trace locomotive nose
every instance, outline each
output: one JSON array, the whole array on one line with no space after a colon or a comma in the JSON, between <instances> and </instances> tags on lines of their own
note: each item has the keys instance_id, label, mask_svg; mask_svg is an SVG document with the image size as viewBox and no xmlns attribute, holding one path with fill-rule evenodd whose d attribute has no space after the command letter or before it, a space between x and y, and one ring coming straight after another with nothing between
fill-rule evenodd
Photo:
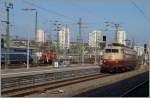
<instances>
[{"instance_id":1,"label":"locomotive nose","mask_svg":"<svg viewBox=\"0 0 150 98\"><path fill-rule=\"evenodd\" d=\"M110 59L106 60L103 60L103 64L108 65L118 65L124 63L120 60L115 60Z\"/></svg>"}]
</instances>

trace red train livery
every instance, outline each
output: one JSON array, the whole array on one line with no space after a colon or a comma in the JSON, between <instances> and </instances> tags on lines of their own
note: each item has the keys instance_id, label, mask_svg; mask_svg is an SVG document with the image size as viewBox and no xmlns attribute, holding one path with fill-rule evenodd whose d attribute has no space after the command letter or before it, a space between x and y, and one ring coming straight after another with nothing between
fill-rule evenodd
<instances>
[{"instance_id":1,"label":"red train livery","mask_svg":"<svg viewBox=\"0 0 150 98\"><path fill-rule=\"evenodd\" d=\"M56 55L53 51L49 50L42 52L42 55L40 59L40 62L43 62L45 64L52 64L53 60L57 59L56 58Z\"/></svg>"}]
</instances>

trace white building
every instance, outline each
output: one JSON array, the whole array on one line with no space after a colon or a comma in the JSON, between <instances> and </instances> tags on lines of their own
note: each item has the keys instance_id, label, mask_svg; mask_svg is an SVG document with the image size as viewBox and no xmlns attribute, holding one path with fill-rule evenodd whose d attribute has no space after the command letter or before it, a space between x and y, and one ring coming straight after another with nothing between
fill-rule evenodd
<instances>
[{"instance_id":1,"label":"white building","mask_svg":"<svg viewBox=\"0 0 150 98\"><path fill-rule=\"evenodd\" d=\"M97 45L98 48L99 46L99 44L101 40L101 31L94 31L89 33L89 38L88 42L90 47L96 47L96 45ZM96 44L96 43L97 43L97 44Z\"/></svg>"},{"instance_id":2,"label":"white building","mask_svg":"<svg viewBox=\"0 0 150 98\"><path fill-rule=\"evenodd\" d=\"M63 28L59 31L59 45L60 49L65 49L65 45L66 46L68 50L70 46L70 35L69 28L66 29L65 27Z\"/></svg>"},{"instance_id":3,"label":"white building","mask_svg":"<svg viewBox=\"0 0 150 98\"><path fill-rule=\"evenodd\" d=\"M40 30L37 30L36 37L36 42L39 42L44 43L45 41L45 33L42 29L38 29Z\"/></svg>"},{"instance_id":4,"label":"white building","mask_svg":"<svg viewBox=\"0 0 150 98\"><path fill-rule=\"evenodd\" d=\"M142 56L144 53L144 47L142 46L134 46L134 50L136 51L138 56Z\"/></svg>"},{"instance_id":5,"label":"white building","mask_svg":"<svg viewBox=\"0 0 150 98\"><path fill-rule=\"evenodd\" d=\"M117 43L123 44L126 45L126 32L122 30L119 30L117 33Z\"/></svg>"}]
</instances>

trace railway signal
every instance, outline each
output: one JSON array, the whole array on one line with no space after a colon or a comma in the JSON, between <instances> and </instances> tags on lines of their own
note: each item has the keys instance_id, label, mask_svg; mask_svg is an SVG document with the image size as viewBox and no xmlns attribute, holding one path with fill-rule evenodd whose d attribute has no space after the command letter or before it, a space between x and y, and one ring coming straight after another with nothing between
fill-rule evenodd
<instances>
[{"instance_id":1,"label":"railway signal","mask_svg":"<svg viewBox=\"0 0 150 98\"><path fill-rule=\"evenodd\" d=\"M5 39L1 38L1 48L4 48L4 40Z\"/></svg>"},{"instance_id":2,"label":"railway signal","mask_svg":"<svg viewBox=\"0 0 150 98\"><path fill-rule=\"evenodd\" d=\"M103 41L107 42L106 41L106 36L103 36Z\"/></svg>"},{"instance_id":3,"label":"railway signal","mask_svg":"<svg viewBox=\"0 0 150 98\"><path fill-rule=\"evenodd\" d=\"M147 44L144 44L144 53L148 52L147 51Z\"/></svg>"}]
</instances>

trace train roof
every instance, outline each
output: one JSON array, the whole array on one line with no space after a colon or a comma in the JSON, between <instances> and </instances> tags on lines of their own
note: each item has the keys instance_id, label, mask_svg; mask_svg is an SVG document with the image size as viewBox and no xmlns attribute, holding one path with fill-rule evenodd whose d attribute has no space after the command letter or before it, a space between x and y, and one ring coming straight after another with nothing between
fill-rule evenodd
<instances>
[{"instance_id":1,"label":"train roof","mask_svg":"<svg viewBox=\"0 0 150 98\"><path fill-rule=\"evenodd\" d=\"M112 46L116 47L114 46L119 47L128 48L132 49L133 48L123 45L125 44L115 43L110 43L112 44L108 44L108 46Z\"/></svg>"}]
</instances>

